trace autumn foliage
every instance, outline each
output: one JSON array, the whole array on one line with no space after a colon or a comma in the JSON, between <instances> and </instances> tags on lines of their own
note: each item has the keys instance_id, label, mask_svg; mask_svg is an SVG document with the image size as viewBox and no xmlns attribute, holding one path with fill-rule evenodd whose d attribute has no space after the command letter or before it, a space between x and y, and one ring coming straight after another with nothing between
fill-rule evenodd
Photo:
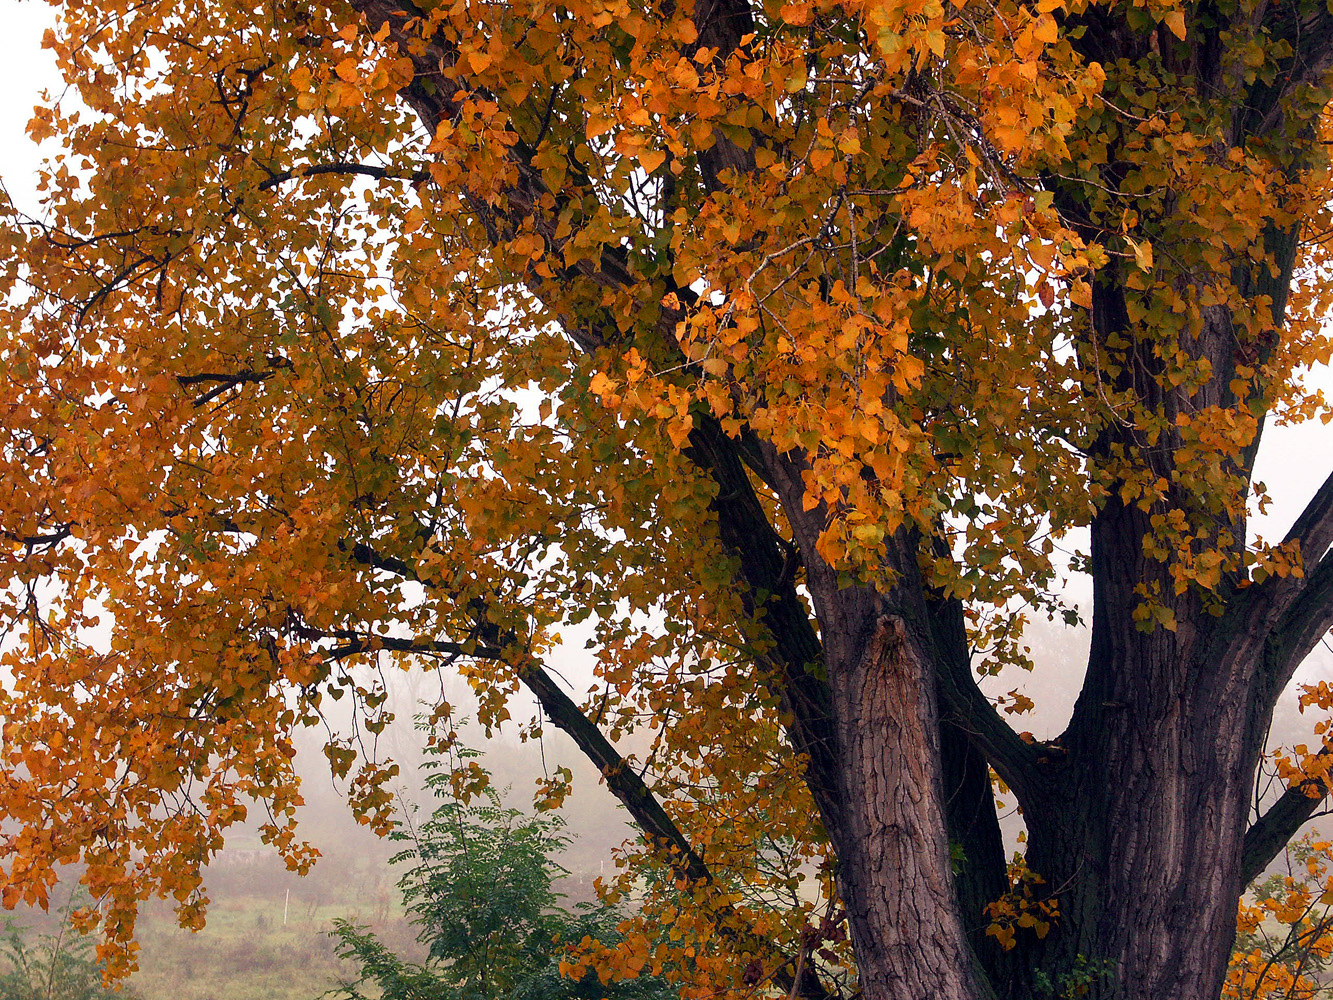
<instances>
[{"instance_id":1,"label":"autumn foliage","mask_svg":"<svg viewBox=\"0 0 1333 1000\"><path fill-rule=\"evenodd\" d=\"M299 870L313 857L296 833L292 733L350 697L360 728L326 750L360 817L386 828L393 766L362 751L383 722L383 684L357 665L433 661L463 672L492 725L521 688L597 763L646 836L615 895L649 872L641 925L587 958L611 977L688 968L687 994L912 997L1076 995L1201 1000L1222 989L1241 891L1295 833L1326 790L1322 735L1288 764L1289 793L1251 817L1251 787L1275 699L1333 619L1333 481L1282 539L1253 538L1246 512L1266 496L1249 475L1262 423L1329 415L1298 374L1329 359L1327 108L1333 17L1315 0L843 0L389 0L69 2L46 41L72 88L37 107L29 132L53 144L38 206L6 206L0 425L4 656L1 878L5 903L43 902L61 864L80 862L116 970L132 966L136 904L166 893L189 925L204 919L203 868L233 823L260 810L267 839ZM1047 743L1021 737L976 686L977 674L1026 661L1021 627L1036 614L1092 628L1084 689L1065 734ZM587 626L597 683L570 696L546 668L563 628ZM1014 882L995 819L993 776L1022 804L1030 839ZM1059 596L1071 573L1091 576L1095 606L1078 610ZM614 741L635 732L648 749L629 761ZM538 792L547 806L562 800L567 771Z\"/></svg>"}]
</instances>

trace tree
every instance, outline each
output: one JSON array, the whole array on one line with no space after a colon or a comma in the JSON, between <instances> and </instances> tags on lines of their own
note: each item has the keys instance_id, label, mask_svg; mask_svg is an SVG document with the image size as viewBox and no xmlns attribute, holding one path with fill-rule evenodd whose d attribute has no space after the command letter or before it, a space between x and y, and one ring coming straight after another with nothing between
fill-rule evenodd
<instances>
[{"instance_id":1,"label":"tree","mask_svg":"<svg viewBox=\"0 0 1333 1000\"><path fill-rule=\"evenodd\" d=\"M398 830L392 836L409 844L393 861L409 866L399 883L407 908L419 928L419 942L428 947L429 965L407 962L390 952L373 934L347 921L335 921L340 955L360 965L361 979L332 992L349 1000L364 1000L361 985L369 981L386 1000L432 997L449 1000L609 998L613 1000L665 1000L671 994L665 981L646 977L605 984L588 969L579 981L561 976L561 956L595 939L600 946L617 946L621 915L614 907L583 905L571 910L562 909L553 882L567 872L550 856L567 845L560 818L549 814L528 815L503 803L491 787L483 788L481 804L467 803L453 786L453 771L440 771L430 759L427 784L441 804L418 829ZM475 750L452 747L456 762L478 756Z\"/></svg>"},{"instance_id":2,"label":"tree","mask_svg":"<svg viewBox=\"0 0 1333 1000\"><path fill-rule=\"evenodd\" d=\"M60 141L35 217L14 213L6 235L3 412L9 690L3 695L5 901L43 900L57 863L83 861L111 942L129 942L137 899L171 892L186 923L203 919L200 868L253 799L272 812L267 837L301 868L289 732L350 692L373 734L383 693L355 664L425 656L461 669L494 724L520 687L598 764L670 874L647 911L670 929L651 956L615 953L617 975L683 954L703 991L761 986L823 1000L853 963L864 997L1028 997L1043 983L1101 998L1200 1000L1219 995L1243 890L1319 805L1329 759L1318 745L1291 760L1288 791L1253 817L1250 792L1275 700L1333 620L1333 478L1279 540L1250 537L1253 460L1263 424L1329 412L1298 374L1327 359L1328 107L1333 16L1316 0L850 2L270 0L262 4L74 1L48 41L76 95L36 109L31 134ZM1057 740L1025 740L976 686L976 672L1021 661L1026 614L1080 615L1058 596L1067 571L1092 579L1091 651L1073 719ZM598 682L582 704L557 684L545 660L569 622L591 627ZM336 739L327 754L369 823L388 823L387 770ZM992 771L1022 804L1028 841L1011 885L995 817ZM815 871L821 887L778 912L730 889L740 882L786 893ZM754 864L761 833L796 846L777 875ZM1009 950L986 928L1002 899L1017 916ZM630 762L614 740L647 725L652 751ZM102 614L111 638L86 644Z\"/></svg>"}]
</instances>

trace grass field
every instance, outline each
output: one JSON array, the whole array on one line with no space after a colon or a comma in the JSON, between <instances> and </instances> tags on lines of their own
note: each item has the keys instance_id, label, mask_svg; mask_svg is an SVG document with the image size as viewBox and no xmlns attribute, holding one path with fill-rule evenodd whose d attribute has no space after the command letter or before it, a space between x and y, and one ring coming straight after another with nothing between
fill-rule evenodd
<instances>
[{"instance_id":1,"label":"grass field","mask_svg":"<svg viewBox=\"0 0 1333 1000\"><path fill-rule=\"evenodd\" d=\"M144 906L138 923L139 971L126 983L141 1000L316 1000L342 980L355 978L356 966L337 957L335 940L330 935L335 918L370 927L383 943L398 954L420 962L425 950L415 941L416 929L407 920L395 881L400 874L381 857L325 859L307 879L293 876L267 854L252 863L224 865L214 870L206 926L196 934L180 929L168 904L154 901ZM24 940L34 947L61 927L55 905L51 913L32 911L8 914L24 931ZM570 905L592 899L591 875L563 880L559 887ZM70 889L57 889L52 900L63 904Z\"/></svg>"},{"instance_id":2,"label":"grass field","mask_svg":"<svg viewBox=\"0 0 1333 1000\"><path fill-rule=\"evenodd\" d=\"M294 877L267 855L254 864L232 865L215 870L205 929L195 933L180 929L167 903L153 901L142 908L137 931L140 970L126 983L142 1000L315 1000L343 979L354 978L355 966L336 957L336 941L329 934L337 917L368 926L395 952L420 959L414 928L407 921L393 880L398 875L379 857L362 859L362 863L320 864L308 879ZM37 910L8 914L29 948L37 948L52 940L61 926L56 904L48 914ZM52 904L65 903L70 889L56 888Z\"/></svg>"},{"instance_id":3,"label":"grass field","mask_svg":"<svg viewBox=\"0 0 1333 1000\"><path fill-rule=\"evenodd\" d=\"M335 955L335 942L328 934L336 917L371 925L386 944L405 954L417 951L413 932L399 908L386 906L357 907L342 903L319 904L297 899L288 902L285 926L283 921L284 899L281 893L278 898L238 897L212 907L206 928L195 934L177 928L166 909L148 915L141 937L140 971L129 983L144 1000L312 1000L331 988L339 979L352 977L356 969Z\"/></svg>"}]
</instances>

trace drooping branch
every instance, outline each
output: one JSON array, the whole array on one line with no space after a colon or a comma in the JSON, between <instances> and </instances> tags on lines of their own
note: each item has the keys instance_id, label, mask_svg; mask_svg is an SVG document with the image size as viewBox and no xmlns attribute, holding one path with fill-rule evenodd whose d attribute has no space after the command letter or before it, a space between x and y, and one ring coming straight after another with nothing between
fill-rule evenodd
<instances>
[{"instance_id":1,"label":"drooping branch","mask_svg":"<svg viewBox=\"0 0 1333 1000\"><path fill-rule=\"evenodd\" d=\"M520 678L555 725L571 737L587 758L598 767L611 791L626 807L645 836L669 857L677 876L691 883L712 881L712 876L704 861L674 823L637 773L624 759L597 726L543 669L534 665L520 672Z\"/></svg>"},{"instance_id":2,"label":"drooping branch","mask_svg":"<svg viewBox=\"0 0 1333 1000\"><path fill-rule=\"evenodd\" d=\"M520 671L520 678L554 723L572 738L587 758L599 767L609 788L629 811L639 829L667 856L678 877L690 883L712 884L713 876L704 860L694 849L640 777L596 726L543 669L534 665ZM770 972L773 982L791 996L812 1000L832 1000L833 995L825 988L809 963L774 953L767 964L778 963ZM756 937L729 903L719 907L719 932L765 951L777 952L770 941Z\"/></svg>"},{"instance_id":3,"label":"drooping branch","mask_svg":"<svg viewBox=\"0 0 1333 1000\"><path fill-rule=\"evenodd\" d=\"M788 732L796 751L808 756L808 782L827 809L836 807L835 755L826 683L821 679L822 643L796 588L800 557L776 532L755 491L746 467L763 470L753 444L727 436L713 417L696 413L685 454L718 488L712 505L723 545L737 558L739 588L748 613L773 637L772 649L763 656L781 701L792 722ZM431 131L458 113L452 96L462 89L459 81L443 77L458 61L456 47L441 33L422 39L414 6L401 0L352 0L372 28L412 60L417 74L403 95ZM564 250L569 229L561 230L551 206L561 203L532 164L535 151L519 140L505 154L513 171L503 199L478 200L463 193L493 243L498 243L529 227L544 238L544 259L556 275L568 276ZM751 26L748 0L716 0L696 5L694 16L699 35L691 49L708 48L721 60L739 45ZM577 254L577 272L600 287L629 288L638 281L621 248L607 247L595 259ZM573 705L543 704L554 720L565 719L582 751L607 773L605 759L613 749ZM707 186L720 186L726 173L752 169L754 156L720 135L701 166ZM619 336L614 316L590 325L587 311L574 321L556 307L568 337L584 351L596 350ZM646 834L659 841L663 814L633 804L645 787L617 791ZM827 996L808 964L784 965L796 994L809 997ZM673 333L680 314L664 307L657 331L667 351L679 351ZM523 681L542 699L534 684L554 698L538 674L524 672ZM691 864L687 844L666 838L687 866ZM530 289L539 299L547 289L532 279ZM688 298L687 289L677 289L678 296ZM600 318L599 306L590 312Z\"/></svg>"},{"instance_id":4,"label":"drooping branch","mask_svg":"<svg viewBox=\"0 0 1333 1000\"><path fill-rule=\"evenodd\" d=\"M568 734L588 759L598 767L610 790L625 806L639 828L653 844L668 856L678 876L690 882L712 882L712 876L704 861L673 822L639 775L628 764L598 727L540 666L532 663L520 671L520 680L536 698L545 713L560 729ZM483 643L384 636L359 636L346 632L327 633L347 640L325 653L327 659L338 660L383 650L406 654L446 658L451 661L463 656L500 662L506 661L504 650L497 646Z\"/></svg>"},{"instance_id":5,"label":"drooping branch","mask_svg":"<svg viewBox=\"0 0 1333 1000\"><path fill-rule=\"evenodd\" d=\"M597 766L609 790L623 804L640 831L669 864L677 878L690 885L713 885L714 877L703 857L696 851L639 774L635 771L596 725L540 665L530 661L519 669L519 679L537 700L546 716L572 739L587 759ZM810 963L782 954L766 939L757 936L729 902L717 906L718 932L740 943L748 950L770 953L765 966L773 982L790 996L810 1000L835 1000L836 996L825 987ZM502 662L512 659L502 647L486 643L379 636L358 636L345 632L328 633L348 640L324 654L334 660L382 650L456 660L466 656Z\"/></svg>"},{"instance_id":6,"label":"drooping branch","mask_svg":"<svg viewBox=\"0 0 1333 1000\"><path fill-rule=\"evenodd\" d=\"M728 486L728 494L719 500L719 518L726 534L740 532L764 543L755 549L763 558L744 560L742 575L752 578L752 585L770 584L774 595L763 619L778 640L775 648L786 651L786 671L794 683L784 685L784 702L796 701L802 717L813 722L821 718L805 701L822 707L821 687L803 656L817 657L820 646L791 582L789 555L781 554L781 542L764 516L735 448L716 425L704 421L691 440L695 448L706 447L709 464ZM582 754L599 768L609 788L624 805L637 827L668 859L677 876L690 883L713 883L710 869L641 778L593 722L538 664L529 662L518 669L519 678L538 701L546 715L573 739ZM473 657L502 662L511 661L519 639L486 621L484 604L471 607L478 623L464 641L412 639L331 631L327 636L345 640L326 654L335 659L381 650L448 658ZM765 965L774 982L791 996L812 1000L834 1000L810 963L776 953ZM404 560L384 554L367 543L340 542L339 549L357 563L431 586ZM729 904L719 909L720 932L742 939L749 950L773 951L773 944L754 935ZM818 741L827 751L827 739Z\"/></svg>"}]
</instances>

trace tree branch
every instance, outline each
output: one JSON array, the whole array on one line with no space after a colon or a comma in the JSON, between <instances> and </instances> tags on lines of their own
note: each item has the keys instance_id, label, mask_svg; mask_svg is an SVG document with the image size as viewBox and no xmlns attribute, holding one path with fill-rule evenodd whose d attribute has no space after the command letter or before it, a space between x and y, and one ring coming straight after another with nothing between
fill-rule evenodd
<instances>
[{"instance_id":1,"label":"tree branch","mask_svg":"<svg viewBox=\"0 0 1333 1000\"><path fill-rule=\"evenodd\" d=\"M215 383L214 387L193 399L192 406L200 408L227 391L248 383L261 383L273 377L273 371L257 372L249 369L234 373L205 373L193 375L176 375L177 382L183 387L208 382Z\"/></svg>"},{"instance_id":2,"label":"tree branch","mask_svg":"<svg viewBox=\"0 0 1333 1000\"><path fill-rule=\"evenodd\" d=\"M1275 699L1290 680L1298 666L1333 626L1333 556L1326 556L1311 571L1307 571L1301 586L1267 630L1264 642L1264 671L1268 686L1264 694Z\"/></svg>"},{"instance_id":3,"label":"tree branch","mask_svg":"<svg viewBox=\"0 0 1333 1000\"><path fill-rule=\"evenodd\" d=\"M1251 29L1233 32L1234 43L1261 43L1272 52L1277 43L1286 42L1290 47L1290 55L1280 61L1273 76L1261 76L1249 85L1236 109L1235 116L1237 139L1265 134L1277 127L1282 120L1287 103L1305 87L1312 84L1318 85L1333 64L1333 15L1322 0L1294 0L1294 2L1269 3L1262 6L1263 18L1261 25L1245 25Z\"/></svg>"},{"instance_id":4,"label":"tree branch","mask_svg":"<svg viewBox=\"0 0 1333 1000\"><path fill-rule=\"evenodd\" d=\"M1039 746L1024 742L1002 717L978 686L974 676L962 602L938 592L928 596L927 608L941 702L941 718L966 735L1023 803L1034 803L1037 792ZM949 557L947 542L937 536L931 541L936 557Z\"/></svg>"},{"instance_id":5,"label":"tree branch","mask_svg":"<svg viewBox=\"0 0 1333 1000\"><path fill-rule=\"evenodd\" d=\"M22 534L6 530L0 531L0 535L16 543L32 548L40 546L45 547L51 547L73 536L74 523L58 525L54 531L44 534Z\"/></svg>"},{"instance_id":6,"label":"tree branch","mask_svg":"<svg viewBox=\"0 0 1333 1000\"><path fill-rule=\"evenodd\" d=\"M1333 475L1329 476L1290 527L1283 542L1298 542L1305 561L1303 576L1275 576L1234 593L1225 617L1232 623L1229 631L1243 639L1262 637L1257 653L1261 658L1255 704L1270 707L1293 676L1297 667L1333 625L1333 555L1327 551L1333 542Z\"/></svg>"},{"instance_id":7,"label":"tree branch","mask_svg":"<svg viewBox=\"0 0 1333 1000\"><path fill-rule=\"evenodd\" d=\"M462 656L467 656L497 661L502 659L501 650L495 647L482 644L406 639L384 636L358 637L323 653L326 658L337 661L353 656L384 650L409 654L445 657L450 662ZM341 637L337 632L328 634Z\"/></svg>"},{"instance_id":8,"label":"tree branch","mask_svg":"<svg viewBox=\"0 0 1333 1000\"><path fill-rule=\"evenodd\" d=\"M1323 781L1313 780L1288 790L1250 827L1244 838L1241 864L1243 881L1247 884L1253 881L1284 848L1300 827L1316 813L1323 804L1330 789Z\"/></svg>"},{"instance_id":9,"label":"tree branch","mask_svg":"<svg viewBox=\"0 0 1333 1000\"><path fill-rule=\"evenodd\" d=\"M519 677L555 725L571 737L583 755L598 767L609 789L629 812L637 827L667 860L678 878L689 884L714 884L714 878L707 865L644 782L600 730L544 669L534 663L519 670ZM748 946L775 952L773 959L781 963L772 974L773 981L791 996L811 1000L834 1000L808 963L777 953L770 942L757 936L729 903L717 908L719 932ZM464 642L372 636L355 638L325 654L333 661L380 650L453 659L466 656L505 662L504 650L496 646ZM341 637L349 633L329 633Z\"/></svg>"},{"instance_id":10,"label":"tree branch","mask_svg":"<svg viewBox=\"0 0 1333 1000\"><path fill-rule=\"evenodd\" d=\"M416 183L424 182L431 177L428 171L420 170L407 174L394 172L384 167L346 162L305 165L292 168L286 171L274 173L259 185L259 190L267 191L287 182L313 176L326 175L363 176L379 179L401 180Z\"/></svg>"},{"instance_id":11,"label":"tree branch","mask_svg":"<svg viewBox=\"0 0 1333 1000\"><path fill-rule=\"evenodd\" d=\"M597 727L539 665L533 664L519 670L519 677L559 729L569 734L582 753L600 769L610 790L625 806L636 824L654 846L665 853L678 876L687 881L711 884L714 879L703 858L696 852L644 782ZM404 639L386 636L358 636L349 632L329 632L328 637L351 639L325 654L336 660L383 649L401 653L445 657L451 662L463 655L507 663L517 636L487 633L480 622L472 637L464 641ZM790 995L805 1000L834 1000L810 963L776 954L781 963L772 974L773 981ZM339 542L338 549L363 565L427 584L406 561L381 553L368 544ZM748 947L773 951L773 943L735 928L746 924L728 903L720 912L719 930L730 936L741 935ZM801 616L816 653L819 645L802 607ZM762 512L746 478L745 485L755 508ZM815 682L801 662L800 677ZM766 518L763 523L769 535L777 538ZM726 466L722 456L713 451L713 457ZM778 572L786 572L785 556ZM787 621L779 608L778 622ZM799 601L789 583L792 599Z\"/></svg>"},{"instance_id":12,"label":"tree branch","mask_svg":"<svg viewBox=\"0 0 1333 1000\"><path fill-rule=\"evenodd\" d=\"M711 505L718 519L720 541L739 558L739 582L747 609L769 631L776 643L766 657L777 670L781 705L793 718L787 732L795 750L808 758L806 779L822 808L835 808L837 755L828 687L818 673L824 657L823 646L795 585L799 556L794 547L776 532L762 506L747 473L741 445L726 435L712 415L699 415L691 432L685 454L718 485L718 493Z\"/></svg>"},{"instance_id":13,"label":"tree branch","mask_svg":"<svg viewBox=\"0 0 1333 1000\"><path fill-rule=\"evenodd\" d=\"M382 570L422 584L427 584L407 562L396 557L384 555L366 543L351 543L341 540L336 544L339 551L350 555L353 560L369 567Z\"/></svg>"},{"instance_id":14,"label":"tree branch","mask_svg":"<svg viewBox=\"0 0 1333 1000\"><path fill-rule=\"evenodd\" d=\"M690 882L712 882L712 876L702 858L692 847L633 768L627 766L623 758L599 729L540 666L531 665L519 671L519 677L558 728L567 733L588 759L598 767L613 794L625 805L637 825L656 847L667 853L678 876ZM345 630L325 631L312 630L314 634L350 640L324 654L330 659L337 660L382 650L408 654L454 659L465 656L505 663L507 658L499 646L471 641L430 640L384 636L361 636Z\"/></svg>"},{"instance_id":15,"label":"tree branch","mask_svg":"<svg viewBox=\"0 0 1333 1000\"><path fill-rule=\"evenodd\" d=\"M992 703L981 691L972 675L970 657L950 647L958 643L953 634L956 630L943 628L955 611L946 607L937 609L937 618L932 621L932 632L937 644L937 675L943 700L942 713L976 745L980 748L998 774L1024 803L1034 803L1038 792L1037 764L1042 746L1024 742L999 714ZM955 613L962 615L960 605Z\"/></svg>"},{"instance_id":16,"label":"tree branch","mask_svg":"<svg viewBox=\"0 0 1333 1000\"><path fill-rule=\"evenodd\" d=\"M543 669L534 665L519 672L520 679L533 694L556 726L569 735L587 758L599 767L609 788L629 811L639 829L667 856L678 877L690 883L712 884L713 877L703 858L696 852L638 774L623 758L597 727ZM808 1000L831 1000L832 996L820 981L809 963L777 953L770 940L758 938L729 903L719 908L719 932L774 953L773 957L781 963L772 976L773 982L790 995Z\"/></svg>"},{"instance_id":17,"label":"tree branch","mask_svg":"<svg viewBox=\"0 0 1333 1000\"><path fill-rule=\"evenodd\" d=\"M1333 543L1333 474L1330 474L1294 522L1284 538L1284 542L1298 541L1306 567L1318 564Z\"/></svg>"},{"instance_id":18,"label":"tree branch","mask_svg":"<svg viewBox=\"0 0 1333 1000\"><path fill-rule=\"evenodd\" d=\"M545 713L560 729L568 734L587 758L598 767L611 791L627 808L639 828L655 846L668 855L678 877L690 882L712 882L712 876L703 859L693 848L656 799L635 770L627 765L623 758L600 730L542 668L534 666L520 672L520 680L537 699Z\"/></svg>"}]
</instances>

